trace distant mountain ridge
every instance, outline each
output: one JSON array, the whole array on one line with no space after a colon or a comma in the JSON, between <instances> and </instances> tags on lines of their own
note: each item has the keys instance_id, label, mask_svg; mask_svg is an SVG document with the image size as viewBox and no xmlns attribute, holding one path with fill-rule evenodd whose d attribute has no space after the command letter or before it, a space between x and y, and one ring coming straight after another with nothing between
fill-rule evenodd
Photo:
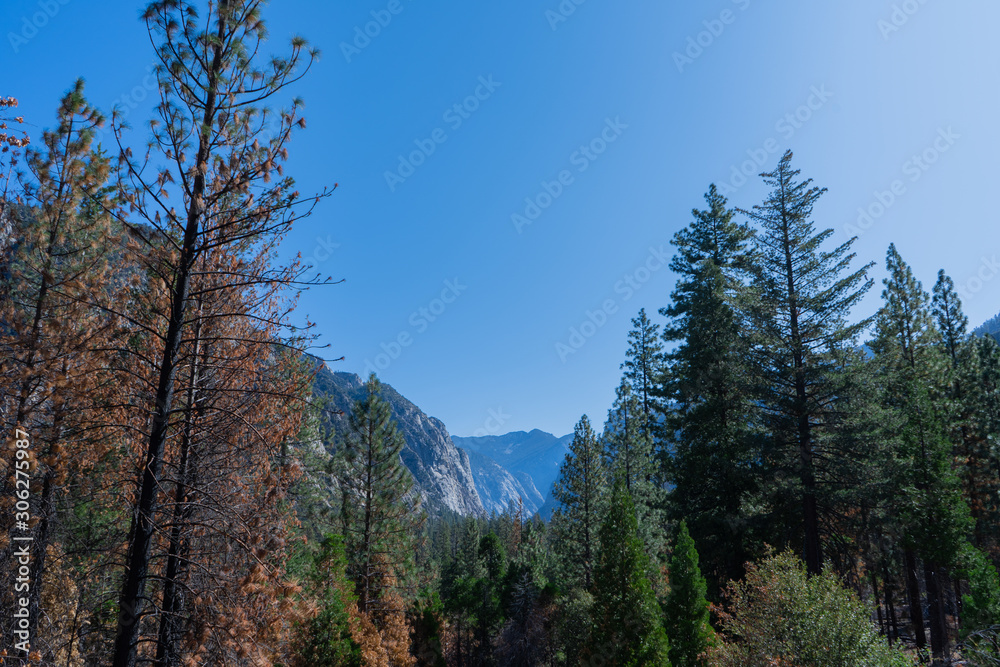
<instances>
[{"instance_id":1,"label":"distant mountain ridge","mask_svg":"<svg viewBox=\"0 0 1000 667\"><path fill-rule=\"evenodd\" d=\"M471 437L452 436L452 441L461 449L468 452L473 464L473 474L478 492L487 511L502 512L510 502L516 502L519 495L523 499L526 511L531 514L540 510L550 498L552 486L558 477L560 467L567 453L572 434L561 437L536 429L529 432L519 431L498 435Z\"/></svg>"},{"instance_id":2,"label":"distant mountain ridge","mask_svg":"<svg viewBox=\"0 0 1000 667\"><path fill-rule=\"evenodd\" d=\"M527 516L535 514L544 502L544 496L536 487L532 479L524 473L513 474L490 457L475 451L460 449L469 456L471 469L476 488L486 512L499 514L512 505L516 506L520 498Z\"/></svg>"},{"instance_id":3,"label":"distant mountain ridge","mask_svg":"<svg viewBox=\"0 0 1000 667\"><path fill-rule=\"evenodd\" d=\"M974 335L990 335L1000 343L1000 314L998 314L972 330Z\"/></svg>"}]
</instances>

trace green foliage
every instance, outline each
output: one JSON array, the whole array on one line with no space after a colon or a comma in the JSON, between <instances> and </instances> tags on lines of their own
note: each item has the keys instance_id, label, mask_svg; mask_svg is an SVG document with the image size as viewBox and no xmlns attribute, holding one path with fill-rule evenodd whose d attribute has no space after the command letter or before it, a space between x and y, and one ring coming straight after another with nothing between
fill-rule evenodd
<instances>
[{"instance_id":1,"label":"green foliage","mask_svg":"<svg viewBox=\"0 0 1000 667\"><path fill-rule=\"evenodd\" d=\"M758 449L753 427L759 422L758 408L750 391L749 342L742 333L739 299L751 260L749 245L751 229L733 221L733 212L713 185L705 196L707 210L693 210L693 221L672 238L676 251L670 269L679 276L670 306L659 310L669 320L663 334L664 341L679 344L667 354L663 383L658 392L672 409L665 413L660 432L666 477L674 486L668 507L673 519L685 519L703 557L703 564L714 594L730 579L741 577L750 527L744 502L756 492Z\"/></svg>"},{"instance_id":2,"label":"green foliage","mask_svg":"<svg viewBox=\"0 0 1000 667\"><path fill-rule=\"evenodd\" d=\"M728 610L722 617L722 629L726 642L717 653L719 667L904 667L914 664L903 652L889 647L871 623L871 611L828 570L819 575L809 576L803 563L789 551L749 567L746 580L730 584Z\"/></svg>"},{"instance_id":3,"label":"green foliage","mask_svg":"<svg viewBox=\"0 0 1000 667\"><path fill-rule=\"evenodd\" d=\"M644 308L639 311L638 316L631 321L633 327L628 334L629 347L626 353L626 360L620 365L625 371L625 379L632 389L638 400L642 415L640 426L644 437L651 440L656 409L656 386L659 382L662 371L663 359L662 344L660 340L659 326L650 321Z\"/></svg>"},{"instance_id":4,"label":"green foliage","mask_svg":"<svg viewBox=\"0 0 1000 667\"><path fill-rule=\"evenodd\" d=\"M971 632L983 630L1000 624L1000 578L996 569L987 557L979 550L968 546L963 554L963 570L969 584L970 594L962 597L961 631L963 636L968 636Z\"/></svg>"},{"instance_id":5,"label":"green foliage","mask_svg":"<svg viewBox=\"0 0 1000 667\"><path fill-rule=\"evenodd\" d=\"M669 567L670 589L664 605L665 628L670 641L670 659L674 667L708 667L708 650L717 644L716 635L709 622L710 608L706 598L706 582L700 571L698 554L685 522L681 521L678 527Z\"/></svg>"},{"instance_id":6,"label":"green foliage","mask_svg":"<svg viewBox=\"0 0 1000 667\"><path fill-rule=\"evenodd\" d=\"M607 475L600 446L588 419L585 414L575 427L574 436L552 492L554 499L560 504L553 514L552 524L556 542L556 548L564 574L563 578L568 587L577 586L589 589L592 581L592 575L598 552L598 530L603 512Z\"/></svg>"},{"instance_id":7,"label":"green foliage","mask_svg":"<svg viewBox=\"0 0 1000 667\"><path fill-rule=\"evenodd\" d=\"M442 645L444 608L440 597L436 594L429 594L425 592L419 596L413 608L408 614L413 638L413 654L418 658L418 664L428 667L446 667Z\"/></svg>"},{"instance_id":8,"label":"green foliage","mask_svg":"<svg viewBox=\"0 0 1000 667\"><path fill-rule=\"evenodd\" d=\"M557 664L566 666L583 664L585 651L590 643L592 626L591 615L594 605L594 597L591 592L580 588L575 588L560 599L556 626Z\"/></svg>"},{"instance_id":9,"label":"green foliage","mask_svg":"<svg viewBox=\"0 0 1000 667\"><path fill-rule=\"evenodd\" d=\"M635 393L626 376L616 390L616 400L608 414L601 440L605 449L606 469L623 478L627 490L636 506L639 523L639 534L646 552L650 557L651 577L664 560L666 553L666 541L665 493L658 481L658 473L653 456L653 443L652 436L646 425L646 418L643 412L641 396Z\"/></svg>"},{"instance_id":10,"label":"green foliage","mask_svg":"<svg viewBox=\"0 0 1000 667\"><path fill-rule=\"evenodd\" d=\"M886 405L898 414L901 423L896 435L899 450L896 511L903 528L906 545L934 563L946 566L954 563L961 547L972 526L968 508L961 496L958 480L952 465L952 447L948 436L947 409L942 405L949 362L938 346L940 335L935 326L930 308L930 298L894 246L890 245L886 261L889 277L884 280L883 305L876 319L876 336L871 344L882 371Z\"/></svg>"},{"instance_id":11,"label":"green foliage","mask_svg":"<svg viewBox=\"0 0 1000 667\"><path fill-rule=\"evenodd\" d=\"M301 648L297 658L297 664L312 667L361 667L361 647L352 640L348 608L354 605L356 601L350 590L350 585L346 576L347 561L344 552L343 542L340 536L332 535L326 538L316 554L310 576L312 587L320 596L320 612L300 628Z\"/></svg>"},{"instance_id":12,"label":"green foliage","mask_svg":"<svg viewBox=\"0 0 1000 667\"><path fill-rule=\"evenodd\" d=\"M660 619L660 611L646 573L648 562L638 535L635 508L622 480L618 478L615 483L607 514L600 528L601 555L594 577L594 603L592 611L593 630L584 657L591 661L604 660L606 664L669 667L669 643Z\"/></svg>"},{"instance_id":13,"label":"green foliage","mask_svg":"<svg viewBox=\"0 0 1000 667\"><path fill-rule=\"evenodd\" d=\"M342 496L342 523L349 556L347 572L356 585L361 613L368 613L379 606L383 590L393 579L404 577L412 567L416 546L416 537L422 534L424 517L419 508L419 499L414 496L412 475L399 458L405 442L392 417L389 403L381 397L381 385L373 373L367 383L367 395L356 403L349 420L350 430L343 449Z\"/></svg>"},{"instance_id":14,"label":"green foliage","mask_svg":"<svg viewBox=\"0 0 1000 667\"><path fill-rule=\"evenodd\" d=\"M799 171L791 167L792 152L786 152L774 171L761 175L771 191L766 200L745 213L761 227L755 239L753 281L746 309L749 320L747 335L752 339L757 394L763 405L768 436L764 458L768 480L773 480L764 499L771 508L770 533L780 535L788 525L796 526L793 541L801 540L809 572L818 573L823 565L823 527L838 510L825 494L831 473L826 466L843 458L836 439L825 437L844 394L838 384L841 351L855 347L858 337L869 325L868 319L849 320L850 312L872 286L867 274L870 264L853 271L853 240L828 248L834 229L817 230L812 219L814 206L826 190L813 185L811 179L799 180Z\"/></svg>"}]
</instances>

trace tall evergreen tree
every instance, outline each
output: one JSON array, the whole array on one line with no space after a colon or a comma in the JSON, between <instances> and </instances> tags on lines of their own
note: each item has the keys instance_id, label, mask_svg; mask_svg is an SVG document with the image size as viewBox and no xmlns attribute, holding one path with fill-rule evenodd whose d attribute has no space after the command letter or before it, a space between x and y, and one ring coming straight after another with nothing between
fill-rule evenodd
<instances>
[{"instance_id":1,"label":"tall evergreen tree","mask_svg":"<svg viewBox=\"0 0 1000 667\"><path fill-rule=\"evenodd\" d=\"M876 319L876 335L871 346L884 370L886 399L902 418L899 441L901 468L898 484L901 491L898 512L903 525L906 575L911 604L911 618L919 645L924 632L917 585L914 553L924 560L924 576L930 620L932 650L936 658L941 659L948 653L943 592L944 569L954 564L970 527L967 507L959 492L958 481L952 467L951 451L946 420L947 414L940 401L942 372L947 368L947 358L938 346L940 336L934 324L929 297L893 245L889 246L886 265L889 276L884 280L883 305Z\"/></svg>"},{"instance_id":2,"label":"tall evergreen tree","mask_svg":"<svg viewBox=\"0 0 1000 667\"><path fill-rule=\"evenodd\" d=\"M652 438L655 407L655 388L659 382L662 371L663 355L658 325L650 321L643 307L636 318L632 319L632 329L628 334L629 347L626 353L626 359L620 367L625 370L625 377L640 403L642 418L640 423L644 436Z\"/></svg>"},{"instance_id":3,"label":"tall evergreen tree","mask_svg":"<svg viewBox=\"0 0 1000 667\"><path fill-rule=\"evenodd\" d=\"M645 418L640 397L634 394L627 379L623 379L616 391L616 400L609 412L601 439L605 449L606 469L621 477L636 506L641 540L654 568L658 568L666 551L665 518L663 509L664 493L657 480L658 476L652 451L652 439L650 433L644 428Z\"/></svg>"},{"instance_id":4,"label":"tall evergreen tree","mask_svg":"<svg viewBox=\"0 0 1000 667\"><path fill-rule=\"evenodd\" d=\"M662 386L658 388L666 407L660 438L670 448L664 459L667 478L674 486L668 507L674 519L685 519L701 554L714 595L728 580L741 578L743 564L748 558L746 542L749 528L743 503L755 488L756 445L753 430L759 420L749 381L749 344L741 332L742 317L735 306L749 267L751 230L735 221L725 199L712 184L705 198L707 209L692 211L694 220L671 240L677 251L669 267L679 276L670 305L659 311L670 320L662 336L667 343L679 343L667 356Z\"/></svg>"},{"instance_id":5,"label":"tall evergreen tree","mask_svg":"<svg viewBox=\"0 0 1000 667\"><path fill-rule=\"evenodd\" d=\"M695 545L688 532L685 521L681 521L678 527L669 566L670 590L664 604L665 618L664 626L670 639L670 661L676 667L708 667L707 652L718 643L709 621L709 604L706 598L706 582L699 569L699 558Z\"/></svg>"},{"instance_id":6,"label":"tall evergreen tree","mask_svg":"<svg viewBox=\"0 0 1000 667\"><path fill-rule=\"evenodd\" d=\"M946 381L943 394L946 400L945 412L954 446L954 457L962 487L963 495L975 521L974 539L977 547L986 548L991 541L995 532L1000 484L997 475L998 469L990 439L991 433L981 419L980 404L977 394L981 391L977 367L977 350L967 331L968 319L963 313L961 301L955 290L952 279L940 270L933 290L932 309L947 365Z\"/></svg>"},{"instance_id":7,"label":"tall evergreen tree","mask_svg":"<svg viewBox=\"0 0 1000 667\"><path fill-rule=\"evenodd\" d=\"M598 533L605 502L605 491L607 484L607 473L603 461L601 447L586 415L577 424L565 459L560 469L560 475L553 488L553 497L559 505L553 513L552 523L556 542L555 547L570 586L579 586L588 590L592 582L592 575L598 552Z\"/></svg>"},{"instance_id":8,"label":"tall evergreen tree","mask_svg":"<svg viewBox=\"0 0 1000 667\"><path fill-rule=\"evenodd\" d=\"M366 384L366 395L355 404L349 420L350 431L346 439L343 452L344 468L341 476L343 529L348 555L348 574L356 584L359 610L363 615L382 612L386 582L393 578L404 577L411 569L415 552L417 536L421 535L424 518L419 506L419 498L413 493L413 477L399 457L405 442L392 416L389 404L381 395L381 384L372 373Z\"/></svg>"},{"instance_id":9,"label":"tall evergreen tree","mask_svg":"<svg viewBox=\"0 0 1000 667\"><path fill-rule=\"evenodd\" d=\"M850 250L855 238L827 251L823 246L834 233L832 228L816 233L812 219L813 207L826 189L813 186L811 179L797 180L800 172L791 167L792 153L787 151L774 171L761 175L772 191L764 202L744 212L761 227L755 238L756 252L752 302L749 309L761 400L766 410L769 444L767 459L774 478L787 481L771 498L773 503L792 502L788 510L797 514L804 545L804 559L810 574L820 574L823 562L820 496L823 461L839 456L836 452L824 451L822 440L840 395L832 380L836 377L836 351L855 346L857 335L869 325L868 319L850 323L846 320L852 307L859 302L872 284L866 273L870 265L852 272L850 267L855 255Z\"/></svg>"},{"instance_id":10,"label":"tall evergreen tree","mask_svg":"<svg viewBox=\"0 0 1000 667\"><path fill-rule=\"evenodd\" d=\"M648 566L647 559L638 536L635 509L622 479L617 478L611 494L608 511L600 529L600 558L594 577L593 627L585 659L595 660L602 658L607 664L666 667L670 665L668 638L660 620L660 611L646 573Z\"/></svg>"},{"instance_id":11,"label":"tall evergreen tree","mask_svg":"<svg viewBox=\"0 0 1000 667\"><path fill-rule=\"evenodd\" d=\"M992 336L986 335L973 339L970 343L972 359L964 402L971 410L973 426L976 434L976 448L972 453L976 487L981 504L978 509L976 532L978 546L988 552L993 559L994 564L1000 564L1000 451L997 446L1000 435L1000 346Z\"/></svg>"}]
</instances>

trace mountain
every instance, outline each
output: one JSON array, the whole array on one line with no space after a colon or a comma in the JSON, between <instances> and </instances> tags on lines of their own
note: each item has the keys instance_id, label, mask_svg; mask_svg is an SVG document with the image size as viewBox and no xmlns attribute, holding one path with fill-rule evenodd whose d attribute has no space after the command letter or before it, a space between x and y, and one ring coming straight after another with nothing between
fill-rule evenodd
<instances>
[{"instance_id":1,"label":"mountain","mask_svg":"<svg viewBox=\"0 0 1000 667\"><path fill-rule=\"evenodd\" d=\"M501 504L497 511L502 511L510 500L516 500L518 494L523 498L526 509L533 506L532 512L539 510L550 496L552 486L558 476L560 466L565 457L572 434L560 437L536 429L529 432L519 431L497 436L466 437L452 436L452 440L459 448L468 452L470 457L477 455L495 463L496 469L481 458L475 459L481 463L473 468L476 485L485 506L489 504L485 497ZM507 479L495 469L503 470L514 482ZM533 486L537 496L531 492ZM519 484L522 490L515 490ZM504 495L505 488L509 495Z\"/></svg>"},{"instance_id":2,"label":"mountain","mask_svg":"<svg viewBox=\"0 0 1000 667\"><path fill-rule=\"evenodd\" d=\"M416 487L423 497L425 509L433 516L448 511L463 515L483 515L484 508L474 482L468 454L454 445L444 425L440 420L428 416L389 385L382 383L382 395L390 405L392 413L406 442L400 458L414 477ZM331 409L344 413L331 418L330 423L336 435L333 443L324 443L327 450L332 452L346 431L348 417L355 402L364 396L364 382L357 374L331 371L325 364L321 364L313 384L313 396L329 398Z\"/></svg>"},{"instance_id":3,"label":"mountain","mask_svg":"<svg viewBox=\"0 0 1000 667\"><path fill-rule=\"evenodd\" d=\"M524 473L514 475L490 457L475 451L461 450L467 452L470 461L473 479L483 505L487 513L503 513L512 503L516 505L520 497L528 516L535 514L544 502L544 497L535 486L532 479Z\"/></svg>"},{"instance_id":4,"label":"mountain","mask_svg":"<svg viewBox=\"0 0 1000 667\"><path fill-rule=\"evenodd\" d=\"M972 330L974 335L990 335L1000 342L1000 313L988 320L978 327Z\"/></svg>"}]
</instances>

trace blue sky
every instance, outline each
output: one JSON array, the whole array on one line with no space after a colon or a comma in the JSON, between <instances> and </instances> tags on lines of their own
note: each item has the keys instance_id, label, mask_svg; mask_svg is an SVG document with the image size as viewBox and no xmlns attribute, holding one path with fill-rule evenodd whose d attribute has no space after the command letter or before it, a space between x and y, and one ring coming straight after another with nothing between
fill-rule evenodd
<instances>
[{"instance_id":1,"label":"blue sky","mask_svg":"<svg viewBox=\"0 0 1000 667\"><path fill-rule=\"evenodd\" d=\"M652 314L667 303L674 278L659 259L712 182L729 185L731 204L749 208L765 195L758 178L739 175L771 169L786 148L796 152L795 165L829 191L816 208L817 225L834 228L837 241L859 232L858 262L876 261L879 281L887 245L893 241L928 289L943 267L965 293L966 311L974 324L1000 311L1000 236L994 201L1000 126L996 121L1000 6L983 0L842 0L836 3L749 0L673 3L554 0L511 3L435 3L428 0L368 0L338 3L274 0L266 12L274 51L283 51L292 34L303 34L324 56L292 93L305 97L308 128L293 141L288 169L306 193L336 182L339 190L285 240L284 253L301 253L343 284L304 294L298 314L315 322L327 357L347 357L333 369L362 373L370 368L458 435L537 428L564 435L584 412L602 424L617 384L631 318L644 306ZM33 135L50 123L59 97L79 75L86 78L90 100L103 109L126 108L136 142L143 140L152 49L138 15L144 3L121 0L7 0L0 6L2 94L18 97ZM558 345L570 346L573 328L589 335L571 355ZM857 313L862 317L878 307L879 284Z\"/></svg>"}]
</instances>

